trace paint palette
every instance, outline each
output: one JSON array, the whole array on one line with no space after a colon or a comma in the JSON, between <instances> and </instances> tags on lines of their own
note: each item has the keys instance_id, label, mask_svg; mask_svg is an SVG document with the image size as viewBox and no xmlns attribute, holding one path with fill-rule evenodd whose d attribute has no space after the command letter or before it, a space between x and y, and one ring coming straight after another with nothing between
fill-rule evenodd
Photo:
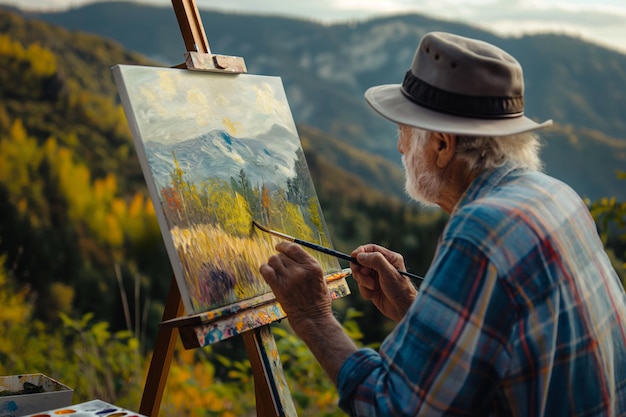
<instances>
[{"instance_id":1,"label":"paint palette","mask_svg":"<svg viewBox=\"0 0 626 417\"><path fill-rule=\"evenodd\" d=\"M78 404L53 410L40 412L35 414L31 414L23 417L56 417L60 416L77 417L147 417L145 416L99 400L94 400L87 402Z\"/></svg>"}]
</instances>

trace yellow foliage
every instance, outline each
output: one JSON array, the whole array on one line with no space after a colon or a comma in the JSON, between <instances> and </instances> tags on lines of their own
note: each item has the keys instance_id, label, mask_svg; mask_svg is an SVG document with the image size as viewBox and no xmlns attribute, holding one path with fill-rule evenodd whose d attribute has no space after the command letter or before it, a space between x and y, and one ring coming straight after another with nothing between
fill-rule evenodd
<instances>
[{"instance_id":1,"label":"yellow foliage","mask_svg":"<svg viewBox=\"0 0 626 417\"><path fill-rule=\"evenodd\" d=\"M0 34L0 55L11 56L19 55L23 50L22 45L18 42L14 42L8 35L4 34Z\"/></svg>"},{"instance_id":2,"label":"yellow foliage","mask_svg":"<svg viewBox=\"0 0 626 417\"><path fill-rule=\"evenodd\" d=\"M115 216L108 212L105 216L104 228L102 232L105 242L114 247L117 247L123 245L124 236L123 231L118 220Z\"/></svg>"},{"instance_id":3,"label":"yellow foliage","mask_svg":"<svg viewBox=\"0 0 626 417\"><path fill-rule=\"evenodd\" d=\"M56 71L56 57L50 50L41 47L39 44L35 43L30 45L26 51L26 55L30 62L32 68L35 73L44 76L48 76L53 75Z\"/></svg>"},{"instance_id":4,"label":"yellow foliage","mask_svg":"<svg viewBox=\"0 0 626 417\"><path fill-rule=\"evenodd\" d=\"M71 148L74 148L78 146L79 142L78 138L75 132L70 132L70 133L61 139L63 143Z\"/></svg>"},{"instance_id":5,"label":"yellow foliage","mask_svg":"<svg viewBox=\"0 0 626 417\"><path fill-rule=\"evenodd\" d=\"M44 152L46 159L51 160L56 157L56 154L58 150L58 144L55 138L51 137L45 141L43 146Z\"/></svg>"},{"instance_id":6,"label":"yellow foliage","mask_svg":"<svg viewBox=\"0 0 626 417\"><path fill-rule=\"evenodd\" d=\"M215 379L215 373L213 364L201 355L196 355L194 350L184 351L180 342L177 344L175 358L171 366L163 398L159 412L159 416L171 416L202 417L213 415L224 417L248 415L254 410L254 387L250 384L245 386L240 383L225 383Z\"/></svg>"},{"instance_id":7,"label":"yellow foliage","mask_svg":"<svg viewBox=\"0 0 626 417\"><path fill-rule=\"evenodd\" d=\"M0 308L0 329L7 324L21 324L27 322L30 318L32 310L31 304L27 302L27 297L29 292L27 286L19 290L16 290L4 271L5 256L0 256L0 304L3 308ZM0 334L0 342L3 340L1 332Z\"/></svg>"},{"instance_id":8,"label":"yellow foliage","mask_svg":"<svg viewBox=\"0 0 626 417\"><path fill-rule=\"evenodd\" d=\"M105 178L101 179L96 179L93 186L94 192L93 196L96 201L101 204L110 204L117 192L117 181L115 175L109 172Z\"/></svg>"},{"instance_id":9,"label":"yellow foliage","mask_svg":"<svg viewBox=\"0 0 626 417\"><path fill-rule=\"evenodd\" d=\"M27 210L30 200L36 197L37 186L39 179L37 169L42 159L43 155L37 144L36 140L28 135L21 120L17 118L12 124L10 128L8 137L0 141L0 183L4 184L8 191L10 200L13 204L18 205L18 209L23 213Z\"/></svg>"},{"instance_id":10,"label":"yellow foliage","mask_svg":"<svg viewBox=\"0 0 626 417\"><path fill-rule=\"evenodd\" d=\"M200 362L196 363L195 362L193 375L196 380L204 380L210 384L214 377L215 371L214 367L210 362L204 361Z\"/></svg>"},{"instance_id":11,"label":"yellow foliage","mask_svg":"<svg viewBox=\"0 0 626 417\"><path fill-rule=\"evenodd\" d=\"M58 183L59 188L68 205L68 217L72 220L78 222L84 222L100 241L114 248L121 247L127 235L137 232L140 237L145 231L143 218L153 223L156 217L152 207L144 203L145 198L139 192L133 197L130 208L124 200L119 196L117 177L111 172L103 178L95 179L92 184L90 169L85 165L74 161L73 152L69 149L59 145L54 138L50 138L44 144L39 153L46 158L51 168L51 173ZM22 126L18 123L12 129L16 138L24 137ZM6 176L17 177L12 172L5 174L0 163L0 182ZM19 159L11 153L5 152L0 154L0 162L2 161L2 154L11 156L11 159Z\"/></svg>"},{"instance_id":12,"label":"yellow foliage","mask_svg":"<svg viewBox=\"0 0 626 417\"><path fill-rule=\"evenodd\" d=\"M113 116L115 120L113 134L117 136L127 137L130 138L131 134L127 120L122 105L118 105L115 109Z\"/></svg>"},{"instance_id":13,"label":"yellow foliage","mask_svg":"<svg viewBox=\"0 0 626 417\"><path fill-rule=\"evenodd\" d=\"M57 72L56 57L49 49L41 47L38 43L31 44L26 48L18 41L14 41L7 35L0 35L0 55L7 57L18 66L14 68L19 68L22 73L23 78L27 80L33 75L39 79L53 75Z\"/></svg>"},{"instance_id":14,"label":"yellow foliage","mask_svg":"<svg viewBox=\"0 0 626 417\"><path fill-rule=\"evenodd\" d=\"M157 229L156 218L153 207L144 195L137 191L126 208L126 216L122 222L124 228L127 234L131 239L136 238L140 238L148 232L151 232L150 226L154 224Z\"/></svg>"},{"instance_id":15,"label":"yellow foliage","mask_svg":"<svg viewBox=\"0 0 626 417\"><path fill-rule=\"evenodd\" d=\"M130 204L129 211L129 219L134 220L143 215L145 209L147 209L147 204L144 204L145 200L143 195L137 191L133 197Z\"/></svg>"},{"instance_id":16,"label":"yellow foliage","mask_svg":"<svg viewBox=\"0 0 626 417\"><path fill-rule=\"evenodd\" d=\"M56 312L61 312L67 314L72 313L72 305L75 293L74 288L59 282L51 283L49 296L51 301L54 305Z\"/></svg>"},{"instance_id":17,"label":"yellow foliage","mask_svg":"<svg viewBox=\"0 0 626 417\"><path fill-rule=\"evenodd\" d=\"M187 350L183 349L179 349L177 353L178 355L178 359L181 364L188 365L193 363L195 358L195 351L192 349Z\"/></svg>"},{"instance_id":18,"label":"yellow foliage","mask_svg":"<svg viewBox=\"0 0 626 417\"><path fill-rule=\"evenodd\" d=\"M4 131L9 129L11 122L10 117L5 107L0 106L0 133L4 132Z\"/></svg>"},{"instance_id":19,"label":"yellow foliage","mask_svg":"<svg viewBox=\"0 0 626 417\"><path fill-rule=\"evenodd\" d=\"M247 201L238 193L233 193L228 184L224 182L215 182L211 184L211 191L209 195L208 205L210 212L214 213L217 219L217 223L221 225L224 230L228 230L229 232L239 236L246 236L249 232L252 219ZM199 200L198 193L193 193L189 196L184 196L190 201L192 197L198 200L196 204L197 208L201 206Z\"/></svg>"},{"instance_id":20,"label":"yellow foliage","mask_svg":"<svg viewBox=\"0 0 626 417\"><path fill-rule=\"evenodd\" d=\"M25 128L21 119L16 119L10 129L10 138L14 141L18 143L26 141L27 137L27 133Z\"/></svg>"},{"instance_id":21,"label":"yellow foliage","mask_svg":"<svg viewBox=\"0 0 626 417\"><path fill-rule=\"evenodd\" d=\"M125 221L127 217L127 206L125 202L125 201L120 198L114 198L111 204L111 210L114 216L118 219L122 221Z\"/></svg>"},{"instance_id":22,"label":"yellow foliage","mask_svg":"<svg viewBox=\"0 0 626 417\"><path fill-rule=\"evenodd\" d=\"M90 186L91 176L89 170L85 165L79 164L73 162L73 155L71 151L64 147L57 147L56 141L52 142L49 140L46 144L46 156L52 168L53 174L56 175L61 192L68 202L68 214L71 219L77 221L83 219L87 213L91 199Z\"/></svg>"},{"instance_id":23,"label":"yellow foliage","mask_svg":"<svg viewBox=\"0 0 626 417\"><path fill-rule=\"evenodd\" d=\"M326 392L319 393L317 397L316 402L317 407L321 409L336 405L337 403L337 395L334 393L330 391L326 391Z\"/></svg>"},{"instance_id":24,"label":"yellow foliage","mask_svg":"<svg viewBox=\"0 0 626 417\"><path fill-rule=\"evenodd\" d=\"M36 164L41 159L37 154L37 144L35 138L29 138L22 122L21 119L16 119L12 124L9 131L9 137L5 140L0 141L0 182L18 184L18 187L25 183L29 182L29 176L28 167Z\"/></svg>"},{"instance_id":25,"label":"yellow foliage","mask_svg":"<svg viewBox=\"0 0 626 417\"><path fill-rule=\"evenodd\" d=\"M156 213L154 207L153 203L152 205L152 200L147 200L146 203L146 215L149 217L156 218Z\"/></svg>"},{"instance_id":26,"label":"yellow foliage","mask_svg":"<svg viewBox=\"0 0 626 417\"><path fill-rule=\"evenodd\" d=\"M28 203L27 199L23 198L20 198L17 203L17 209L20 214L21 215L25 215L27 212L28 207Z\"/></svg>"},{"instance_id":27,"label":"yellow foliage","mask_svg":"<svg viewBox=\"0 0 626 417\"><path fill-rule=\"evenodd\" d=\"M312 240L318 243L318 236L313 236L313 231L311 227L306 224L302 211L298 205L293 203L285 202L281 215L281 221L283 224L283 229L293 231L292 233L303 240Z\"/></svg>"}]
</instances>

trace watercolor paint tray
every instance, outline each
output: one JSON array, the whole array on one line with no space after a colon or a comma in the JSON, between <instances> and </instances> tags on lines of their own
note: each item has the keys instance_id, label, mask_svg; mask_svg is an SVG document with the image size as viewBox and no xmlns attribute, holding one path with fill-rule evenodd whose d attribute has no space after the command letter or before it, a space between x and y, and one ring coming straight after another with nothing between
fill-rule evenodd
<instances>
[{"instance_id":1,"label":"watercolor paint tray","mask_svg":"<svg viewBox=\"0 0 626 417\"><path fill-rule=\"evenodd\" d=\"M51 410L28 415L23 417L56 417L60 416L77 417L147 417L137 413L105 402L100 400L93 400L91 401Z\"/></svg>"}]
</instances>

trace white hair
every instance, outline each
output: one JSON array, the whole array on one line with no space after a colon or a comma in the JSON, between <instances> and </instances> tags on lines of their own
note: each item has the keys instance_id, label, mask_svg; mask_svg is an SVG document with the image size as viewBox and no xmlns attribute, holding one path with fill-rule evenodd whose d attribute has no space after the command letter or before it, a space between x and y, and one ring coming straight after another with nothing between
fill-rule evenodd
<instances>
[{"instance_id":1,"label":"white hair","mask_svg":"<svg viewBox=\"0 0 626 417\"><path fill-rule=\"evenodd\" d=\"M477 136L457 135L456 156L467 164L469 172L480 172L492 169L508 164L514 167L539 171L543 170L543 164L539 156L541 146L540 137L533 132L528 132L515 135L495 137L496 136ZM418 128L413 128L412 139L416 145L423 146L432 133Z\"/></svg>"},{"instance_id":2,"label":"white hair","mask_svg":"<svg viewBox=\"0 0 626 417\"><path fill-rule=\"evenodd\" d=\"M541 170L542 164L539 155L540 142L538 136L532 133L524 133L517 135L502 137L477 137L460 135L456 136L455 158L465 164L466 173L477 175L481 173L507 164L513 167L535 170ZM438 205L447 180L434 169L430 168L424 150L433 133L422 129L414 128L404 125L400 125L398 149L402 154L402 162L405 169L405 190L410 197L426 206Z\"/></svg>"},{"instance_id":3,"label":"white hair","mask_svg":"<svg viewBox=\"0 0 626 417\"><path fill-rule=\"evenodd\" d=\"M540 171L543 169L543 164L539 156L541 145L538 135L533 132L528 132L515 135L498 137L478 136L467 136L457 135L456 154L459 159L466 162L469 170L479 172L499 167L508 164L517 168L526 168L531 170Z\"/></svg>"}]
</instances>

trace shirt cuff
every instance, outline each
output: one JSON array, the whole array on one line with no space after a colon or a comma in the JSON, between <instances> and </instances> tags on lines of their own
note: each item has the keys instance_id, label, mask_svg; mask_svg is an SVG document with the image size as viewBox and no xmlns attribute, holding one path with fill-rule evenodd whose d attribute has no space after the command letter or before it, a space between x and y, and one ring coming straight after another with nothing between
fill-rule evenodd
<instances>
[{"instance_id":1,"label":"shirt cuff","mask_svg":"<svg viewBox=\"0 0 626 417\"><path fill-rule=\"evenodd\" d=\"M382 360L379 354L374 350L370 348L364 348L352 354L345 360L340 369L337 379L337 388L339 395L339 407L349 413L352 408L351 403L358 387L372 372L376 368L381 366Z\"/></svg>"}]
</instances>

